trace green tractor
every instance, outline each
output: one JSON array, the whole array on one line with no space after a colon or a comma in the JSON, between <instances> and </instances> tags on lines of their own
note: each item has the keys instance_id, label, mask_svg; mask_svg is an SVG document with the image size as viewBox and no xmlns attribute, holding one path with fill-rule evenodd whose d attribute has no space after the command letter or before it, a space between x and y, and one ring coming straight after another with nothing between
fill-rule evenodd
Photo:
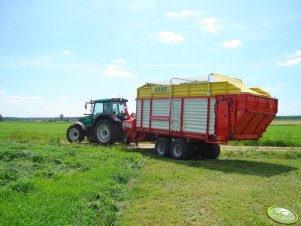
<instances>
[{"instance_id":1,"label":"green tractor","mask_svg":"<svg viewBox=\"0 0 301 226\"><path fill-rule=\"evenodd\" d=\"M85 107L87 110L87 105L90 104L90 114L85 114L86 116L81 118L74 124L70 126L67 130L66 135L69 142L82 142L86 136L89 142L96 143L104 145L109 145L114 143L120 141L123 137L122 121L129 118L129 116L126 105L127 100L122 98L112 98L108 99L91 100L90 102L86 102Z\"/></svg>"}]
</instances>

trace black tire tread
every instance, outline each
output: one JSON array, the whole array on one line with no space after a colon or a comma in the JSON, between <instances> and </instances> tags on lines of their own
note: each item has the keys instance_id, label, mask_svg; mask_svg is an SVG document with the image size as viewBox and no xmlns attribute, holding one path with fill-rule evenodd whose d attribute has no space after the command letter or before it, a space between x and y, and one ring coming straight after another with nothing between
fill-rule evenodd
<instances>
[{"instance_id":1,"label":"black tire tread","mask_svg":"<svg viewBox=\"0 0 301 226\"><path fill-rule=\"evenodd\" d=\"M122 128L118 123L114 123L111 121L107 119L100 119L95 125L93 129L93 136L96 143L105 145L109 145L113 144L117 142L121 139L121 132ZM111 133L111 137L110 138L106 143L102 143L97 137L97 129L100 124L106 124L109 128Z\"/></svg>"},{"instance_id":2,"label":"black tire tread","mask_svg":"<svg viewBox=\"0 0 301 226\"><path fill-rule=\"evenodd\" d=\"M216 144L207 144L209 143L202 145L202 147L201 154L202 158L207 159L217 159L220 153L220 145Z\"/></svg>"}]
</instances>

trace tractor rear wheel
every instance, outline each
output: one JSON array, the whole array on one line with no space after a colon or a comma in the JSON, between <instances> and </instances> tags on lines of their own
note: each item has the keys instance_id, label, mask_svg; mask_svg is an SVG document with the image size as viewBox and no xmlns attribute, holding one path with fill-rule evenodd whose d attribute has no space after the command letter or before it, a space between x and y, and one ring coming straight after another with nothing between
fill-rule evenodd
<instances>
[{"instance_id":1,"label":"tractor rear wheel","mask_svg":"<svg viewBox=\"0 0 301 226\"><path fill-rule=\"evenodd\" d=\"M74 124L70 126L67 130L66 135L67 139L70 143L73 142L82 142L84 139L84 133L81 127L77 124Z\"/></svg>"},{"instance_id":2,"label":"tractor rear wheel","mask_svg":"<svg viewBox=\"0 0 301 226\"><path fill-rule=\"evenodd\" d=\"M112 122L106 119L103 119L96 123L96 125L94 126L93 133L95 141L99 144L108 145L109 145L114 143L120 139L120 130L119 125Z\"/></svg>"},{"instance_id":3,"label":"tractor rear wheel","mask_svg":"<svg viewBox=\"0 0 301 226\"><path fill-rule=\"evenodd\" d=\"M177 160L182 160L191 158L192 154L192 149L188 142L184 139L178 138L173 141L171 145L171 151L170 149L171 155L171 157Z\"/></svg>"},{"instance_id":4,"label":"tractor rear wheel","mask_svg":"<svg viewBox=\"0 0 301 226\"><path fill-rule=\"evenodd\" d=\"M156 153L160 156L165 157L169 157L170 155L170 149L171 143L171 139L164 137L159 138L156 142L155 147Z\"/></svg>"}]
</instances>

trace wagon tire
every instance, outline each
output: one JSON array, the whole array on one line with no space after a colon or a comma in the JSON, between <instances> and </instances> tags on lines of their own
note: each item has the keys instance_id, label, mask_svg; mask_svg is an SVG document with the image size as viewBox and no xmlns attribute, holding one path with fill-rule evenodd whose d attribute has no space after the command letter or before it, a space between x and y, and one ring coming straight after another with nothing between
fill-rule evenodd
<instances>
[{"instance_id":1,"label":"wagon tire","mask_svg":"<svg viewBox=\"0 0 301 226\"><path fill-rule=\"evenodd\" d=\"M202 158L207 159L217 159L220 153L220 146L217 144L206 144L204 145L203 146L201 152Z\"/></svg>"},{"instance_id":2,"label":"wagon tire","mask_svg":"<svg viewBox=\"0 0 301 226\"><path fill-rule=\"evenodd\" d=\"M176 139L172 142L170 151L171 155L172 158L177 160L181 160L190 159L192 156L192 150L191 145L184 139L179 139L181 138L177 139Z\"/></svg>"},{"instance_id":3,"label":"wagon tire","mask_svg":"<svg viewBox=\"0 0 301 226\"><path fill-rule=\"evenodd\" d=\"M70 126L69 127L67 130L66 135L67 139L70 143L74 142L78 142L81 143L84 139L84 132L80 126L81 125L75 124L74 124Z\"/></svg>"},{"instance_id":4,"label":"wagon tire","mask_svg":"<svg viewBox=\"0 0 301 226\"><path fill-rule=\"evenodd\" d=\"M170 155L171 139L164 137L160 138L156 141L155 147L156 153L160 156L165 157L169 157Z\"/></svg>"},{"instance_id":5,"label":"wagon tire","mask_svg":"<svg viewBox=\"0 0 301 226\"><path fill-rule=\"evenodd\" d=\"M212 153L210 157L212 157L209 159L217 159L220 153L220 145L216 144L213 144L211 148L212 148Z\"/></svg>"}]
</instances>

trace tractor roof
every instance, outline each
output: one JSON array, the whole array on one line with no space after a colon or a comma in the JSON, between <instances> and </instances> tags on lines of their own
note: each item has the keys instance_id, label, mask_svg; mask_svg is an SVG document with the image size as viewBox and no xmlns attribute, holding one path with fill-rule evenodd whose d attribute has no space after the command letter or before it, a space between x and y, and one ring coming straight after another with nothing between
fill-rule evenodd
<instances>
[{"instance_id":1,"label":"tractor roof","mask_svg":"<svg viewBox=\"0 0 301 226\"><path fill-rule=\"evenodd\" d=\"M93 100L94 103L108 102L112 101L117 102L127 102L128 100L127 99L119 98L105 98L101 99Z\"/></svg>"}]
</instances>

